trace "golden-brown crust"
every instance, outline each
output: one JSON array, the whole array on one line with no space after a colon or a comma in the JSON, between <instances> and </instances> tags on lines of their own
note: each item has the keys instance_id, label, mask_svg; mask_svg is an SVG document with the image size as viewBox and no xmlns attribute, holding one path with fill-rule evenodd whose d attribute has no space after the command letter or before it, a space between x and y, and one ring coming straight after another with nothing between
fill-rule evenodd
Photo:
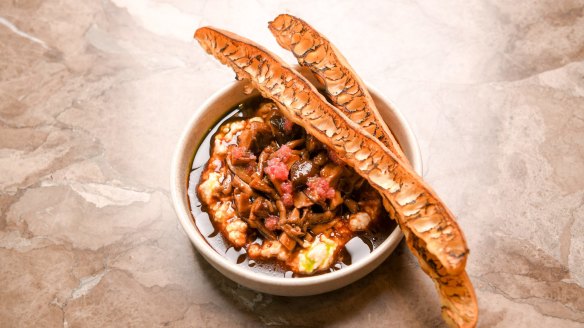
<instances>
[{"instance_id":1,"label":"golden-brown crust","mask_svg":"<svg viewBox=\"0 0 584 328\"><path fill-rule=\"evenodd\" d=\"M420 265L422 269L434 282L441 304L441 313L444 320L451 327L475 327L478 320L478 305L473 286L465 271L457 275L452 275L445 272L437 261L437 267L431 267L427 262L419 261ZM417 258L420 258L419 250L423 248L423 241L416 237L412 236L407 236L411 233L407 230L403 230L410 249Z\"/></svg>"},{"instance_id":2,"label":"golden-brown crust","mask_svg":"<svg viewBox=\"0 0 584 328\"><path fill-rule=\"evenodd\" d=\"M358 124L371 134L376 137L394 153L402 162L408 162L395 138L381 117L365 85L346 60L333 44L311 26L299 18L286 14L281 14L269 23L268 27L280 45L284 48L291 51L297 59L299 64L310 69L320 82L325 86L325 90L333 105L340 109L353 121Z\"/></svg>"},{"instance_id":3,"label":"golden-brown crust","mask_svg":"<svg viewBox=\"0 0 584 328\"><path fill-rule=\"evenodd\" d=\"M440 278L433 278L435 284L441 301L442 309L441 313L444 320L452 327L466 327L470 328L476 326L478 319L478 306L475 293L471 282L466 272L464 272L459 275L455 276L448 275Z\"/></svg>"},{"instance_id":4,"label":"golden-brown crust","mask_svg":"<svg viewBox=\"0 0 584 328\"><path fill-rule=\"evenodd\" d=\"M409 166L400 160L382 143L344 115L340 110L330 105L322 95L305 79L276 56L255 44L232 33L208 27L197 29L195 36L203 48L235 71L239 79L247 79L259 90L262 95L273 100L288 119L301 126L320 141L332 149L349 165L383 195L386 207L396 218L408 241L408 246L418 258L422 267L437 284L439 295L451 298L449 281L465 286L472 297L465 297L464 302L476 302L470 282L459 277L465 277L464 271L468 250L462 233L450 212L433 192ZM459 312L447 298L443 303L454 318ZM464 322L469 320L464 318L457 321Z\"/></svg>"}]
</instances>

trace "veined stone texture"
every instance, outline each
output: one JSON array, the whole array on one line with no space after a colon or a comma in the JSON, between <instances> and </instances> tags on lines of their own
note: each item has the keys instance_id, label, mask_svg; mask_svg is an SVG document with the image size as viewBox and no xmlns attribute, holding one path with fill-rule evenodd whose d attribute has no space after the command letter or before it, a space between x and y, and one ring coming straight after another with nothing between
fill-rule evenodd
<instances>
[{"instance_id":1,"label":"veined stone texture","mask_svg":"<svg viewBox=\"0 0 584 328\"><path fill-rule=\"evenodd\" d=\"M186 121L207 97L233 79L233 73L210 57L191 40L195 29L206 24L227 29L257 41L293 64L293 56L279 47L267 29L267 22L283 12L301 17L327 36L366 82L375 86L405 115L415 131L423 154L424 176L457 217L471 250L467 270L476 288L480 311L479 327L584 327L584 1L568 0L314 1L58 0L0 0L0 327L190 327L246 327L269 326L298 327L444 327L434 287L402 242L394 254L370 275L341 290L319 296L289 298L260 294L237 285L218 273L196 252L177 221L170 198L168 182L171 156Z\"/></svg>"}]
</instances>

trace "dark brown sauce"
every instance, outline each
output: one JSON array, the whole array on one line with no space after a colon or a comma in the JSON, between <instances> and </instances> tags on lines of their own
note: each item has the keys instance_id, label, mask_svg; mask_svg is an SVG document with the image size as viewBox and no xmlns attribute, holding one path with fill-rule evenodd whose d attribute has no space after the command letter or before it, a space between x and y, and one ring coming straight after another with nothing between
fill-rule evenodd
<instances>
[{"instance_id":1,"label":"dark brown sauce","mask_svg":"<svg viewBox=\"0 0 584 328\"><path fill-rule=\"evenodd\" d=\"M233 248L213 224L210 217L203 209L196 192L202 172L211 155L211 143L219 127L226 122L251 118L261 102L266 101L263 97L257 96L242 103L231 110L210 129L195 153L188 183L188 194L195 225L211 247L216 251L238 265L266 275L290 278L302 276L286 270L286 269L275 260L266 261L250 260L244 248ZM328 271L316 273L320 274L339 270L362 260L382 244L396 227L396 223L388 217L383 217L372 222L369 231L359 233L346 244L339 257L339 261L332 266Z\"/></svg>"}]
</instances>

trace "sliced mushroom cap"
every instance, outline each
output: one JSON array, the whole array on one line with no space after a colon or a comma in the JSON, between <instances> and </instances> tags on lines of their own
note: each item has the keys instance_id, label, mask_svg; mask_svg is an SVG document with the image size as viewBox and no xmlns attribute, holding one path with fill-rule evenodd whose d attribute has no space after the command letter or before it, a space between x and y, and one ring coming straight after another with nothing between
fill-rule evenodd
<instances>
[{"instance_id":1,"label":"sliced mushroom cap","mask_svg":"<svg viewBox=\"0 0 584 328\"><path fill-rule=\"evenodd\" d=\"M295 192L293 197L294 205L295 208L302 208L311 206L315 203L302 191L298 191L296 192Z\"/></svg>"},{"instance_id":2,"label":"sliced mushroom cap","mask_svg":"<svg viewBox=\"0 0 584 328\"><path fill-rule=\"evenodd\" d=\"M245 218L249 217L251 209L251 204L250 200L251 198L251 194L246 193L242 192L238 192L233 194L234 199L234 203L236 211L241 218Z\"/></svg>"},{"instance_id":3,"label":"sliced mushroom cap","mask_svg":"<svg viewBox=\"0 0 584 328\"><path fill-rule=\"evenodd\" d=\"M318 167L312 161L308 160L298 160L291 166L290 173L290 179L294 187L295 188L299 188L305 185L308 179L309 178L315 176L319 173Z\"/></svg>"}]
</instances>

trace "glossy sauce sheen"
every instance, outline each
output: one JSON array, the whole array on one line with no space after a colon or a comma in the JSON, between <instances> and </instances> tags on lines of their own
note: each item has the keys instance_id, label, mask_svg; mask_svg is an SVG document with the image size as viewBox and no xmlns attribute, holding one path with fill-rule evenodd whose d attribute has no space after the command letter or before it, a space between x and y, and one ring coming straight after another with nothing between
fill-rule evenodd
<instances>
[{"instance_id":1,"label":"glossy sauce sheen","mask_svg":"<svg viewBox=\"0 0 584 328\"><path fill-rule=\"evenodd\" d=\"M213 224L209 215L205 212L197 195L197 188L203 171L211 153L211 143L218 129L223 123L252 117L260 102L266 99L257 96L237 106L215 124L208 132L196 151L193 161L188 183L188 190L189 202L196 226L211 247L234 263L260 273L274 276L295 277L300 276L284 269L274 261L258 261L249 259L244 248L237 249L232 247ZM353 263L359 262L379 246L396 227L396 223L387 216L372 222L369 231L359 233L346 244L340 255L340 261L335 264L327 271L316 273L320 274L341 269Z\"/></svg>"}]
</instances>

